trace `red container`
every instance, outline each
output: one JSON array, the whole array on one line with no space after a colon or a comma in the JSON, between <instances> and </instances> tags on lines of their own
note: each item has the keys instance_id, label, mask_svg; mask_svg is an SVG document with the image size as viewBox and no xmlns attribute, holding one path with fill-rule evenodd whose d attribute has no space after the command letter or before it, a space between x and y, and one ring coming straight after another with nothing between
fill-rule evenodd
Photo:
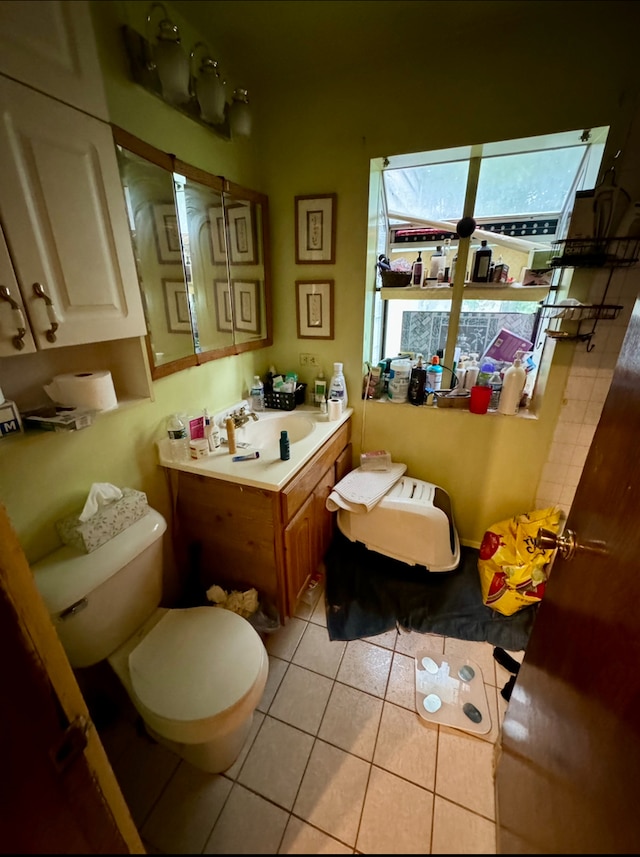
<instances>
[{"instance_id":1,"label":"red container","mask_svg":"<svg viewBox=\"0 0 640 857\"><path fill-rule=\"evenodd\" d=\"M469 407L470 413L481 414L486 414L489 406L492 390L491 386L475 385L471 389L471 393Z\"/></svg>"}]
</instances>

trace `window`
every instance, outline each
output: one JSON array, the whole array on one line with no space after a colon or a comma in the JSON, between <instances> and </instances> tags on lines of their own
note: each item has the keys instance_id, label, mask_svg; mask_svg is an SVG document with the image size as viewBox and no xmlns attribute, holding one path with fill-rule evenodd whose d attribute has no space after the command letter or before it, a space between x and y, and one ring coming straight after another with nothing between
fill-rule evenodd
<instances>
[{"instance_id":1,"label":"window","mask_svg":"<svg viewBox=\"0 0 640 857\"><path fill-rule=\"evenodd\" d=\"M375 237L375 257L385 256L393 268L402 267L409 271L419 252L425 268L420 286L385 289L377 273L371 342L371 363L403 353L422 353L427 360L438 352L446 369L442 387L454 385L455 367L462 356L476 354L480 360L499 338L508 335L521 340L530 359L530 388L542 361L546 338L541 327L540 304L557 296L561 288L561 271L550 264L554 244L565 237L576 192L595 186L609 128L593 129L373 160L371 168L380 180L371 182L371 188L379 188L379 222ZM489 282L474 282L473 273L474 256L484 238L491 253L492 273ZM474 218L477 227L471 238L460 238L455 230L458 223L465 216ZM495 358L498 371L512 361Z\"/></svg>"}]
</instances>

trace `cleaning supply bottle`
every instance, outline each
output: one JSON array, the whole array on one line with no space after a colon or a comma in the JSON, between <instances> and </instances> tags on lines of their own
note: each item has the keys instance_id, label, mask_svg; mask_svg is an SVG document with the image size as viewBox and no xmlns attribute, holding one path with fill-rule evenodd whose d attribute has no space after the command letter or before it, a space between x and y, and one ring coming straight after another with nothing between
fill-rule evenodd
<instances>
[{"instance_id":1,"label":"cleaning supply bottle","mask_svg":"<svg viewBox=\"0 0 640 857\"><path fill-rule=\"evenodd\" d=\"M334 365L333 374L330 381L328 395L328 399L337 399L341 401L343 411L347 406L348 398L345 378L343 372L343 363L337 361Z\"/></svg>"},{"instance_id":2,"label":"cleaning supply bottle","mask_svg":"<svg viewBox=\"0 0 640 857\"><path fill-rule=\"evenodd\" d=\"M317 377L314 381L313 392L313 400L316 405L321 406L324 401L325 403L327 396L327 382L321 369Z\"/></svg>"},{"instance_id":3,"label":"cleaning supply bottle","mask_svg":"<svg viewBox=\"0 0 640 857\"><path fill-rule=\"evenodd\" d=\"M507 415L514 415L518 413L519 408L526 380L526 372L522 364L522 351L517 351L513 364L504 373L501 393L497 409L499 413Z\"/></svg>"},{"instance_id":4,"label":"cleaning supply bottle","mask_svg":"<svg viewBox=\"0 0 640 857\"><path fill-rule=\"evenodd\" d=\"M177 413L168 418L167 425L167 433L169 440L171 460L175 462L190 460L190 440L187 428L184 422Z\"/></svg>"},{"instance_id":5,"label":"cleaning supply bottle","mask_svg":"<svg viewBox=\"0 0 640 857\"><path fill-rule=\"evenodd\" d=\"M434 355L432 358L427 371L427 383L431 390L436 391L440 390L443 370L440 364L440 359L438 355Z\"/></svg>"},{"instance_id":6,"label":"cleaning supply bottle","mask_svg":"<svg viewBox=\"0 0 640 857\"><path fill-rule=\"evenodd\" d=\"M427 380L427 372L423 365L422 355L418 354L416 364L411 370L408 392L408 401L414 405L424 405Z\"/></svg>"},{"instance_id":7,"label":"cleaning supply bottle","mask_svg":"<svg viewBox=\"0 0 640 857\"><path fill-rule=\"evenodd\" d=\"M280 434L280 439L279 443L280 449L280 456L281 460L290 460L290 442L288 436L288 431L282 430Z\"/></svg>"},{"instance_id":8,"label":"cleaning supply bottle","mask_svg":"<svg viewBox=\"0 0 640 857\"><path fill-rule=\"evenodd\" d=\"M264 409L264 385L259 375L255 374L254 377L252 386L250 392L250 401L252 410L256 412L262 412Z\"/></svg>"},{"instance_id":9,"label":"cleaning supply bottle","mask_svg":"<svg viewBox=\"0 0 640 857\"><path fill-rule=\"evenodd\" d=\"M472 387L477 384L477 380L479 372L478 357L478 353L472 353L466 367L464 383L464 389L470 392Z\"/></svg>"},{"instance_id":10,"label":"cleaning supply bottle","mask_svg":"<svg viewBox=\"0 0 640 857\"><path fill-rule=\"evenodd\" d=\"M412 266L412 271L411 286L422 286L424 264L421 257L421 251L419 251L417 260L415 260Z\"/></svg>"},{"instance_id":11,"label":"cleaning supply bottle","mask_svg":"<svg viewBox=\"0 0 640 857\"><path fill-rule=\"evenodd\" d=\"M491 260L492 252L488 245L487 240L483 239L481 242L481 248L475 251L471 278L473 282L488 282L489 278L489 271Z\"/></svg>"}]
</instances>

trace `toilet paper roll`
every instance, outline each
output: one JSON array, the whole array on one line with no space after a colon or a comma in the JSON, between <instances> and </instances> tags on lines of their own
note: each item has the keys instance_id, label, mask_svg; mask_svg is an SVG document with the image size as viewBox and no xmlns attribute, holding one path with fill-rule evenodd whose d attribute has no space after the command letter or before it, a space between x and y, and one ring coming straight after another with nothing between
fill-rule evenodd
<instances>
[{"instance_id":1,"label":"toilet paper roll","mask_svg":"<svg viewBox=\"0 0 640 857\"><path fill-rule=\"evenodd\" d=\"M68 407L84 408L94 410L108 410L116 407L118 403L110 371L92 371L63 374L55 376L51 384L44 387L47 394L58 404Z\"/></svg>"},{"instance_id":2,"label":"toilet paper roll","mask_svg":"<svg viewBox=\"0 0 640 857\"><path fill-rule=\"evenodd\" d=\"M334 421L339 419L342 413L342 402L339 400L328 400L328 417L329 421Z\"/></svg>"}]
</instances>

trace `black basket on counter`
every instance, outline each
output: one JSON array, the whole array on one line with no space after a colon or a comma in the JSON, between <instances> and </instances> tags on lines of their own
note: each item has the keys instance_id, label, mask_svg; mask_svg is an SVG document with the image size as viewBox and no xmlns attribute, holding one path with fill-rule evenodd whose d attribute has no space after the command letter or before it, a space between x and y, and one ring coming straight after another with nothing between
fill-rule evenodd
<instances>
[{"instance_id":1,"label":"black basket on counter","mask_svg":"<svg viewBox=\"0 0 640 857\"><path fill-rule=\"evenodd\" d=\"M290 411L295 409L297 405L303 405L305 401L307 383L299 383L293 393L276 392L274 391L265 392L264 396L265 408Z\"/></svg>"}]
</instances>

